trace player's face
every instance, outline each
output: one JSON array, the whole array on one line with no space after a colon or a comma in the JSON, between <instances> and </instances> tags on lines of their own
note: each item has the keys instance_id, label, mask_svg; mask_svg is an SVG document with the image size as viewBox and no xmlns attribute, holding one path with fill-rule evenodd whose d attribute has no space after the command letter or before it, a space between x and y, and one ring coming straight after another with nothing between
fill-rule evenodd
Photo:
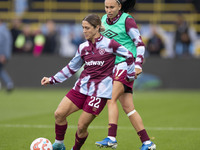
<instances>
[{"instance_id":1,"label":"player's face","mask_svg":"<svg viewBox=\"0 0 200 150\"><path fill-rule=\"evenodd\" d=\"M105 10L108 17L109 18L112 20L113 18L117 16L118 13L121 8L121 4L119 5L116 0L105 0Z\"/></svg>"},{"instance_id":2,"label":"player's face","mask_svg":"<svg viewBox=\"0 0 200 150\"><path fill-rule=\"evenodd\" d=\"M82 23L83 33L86 40L90 40L93 41L94 40L96 35L99 31L99 27L94 28L91 24L86 21L82 21Z\"/></svg>"}]
</instances>

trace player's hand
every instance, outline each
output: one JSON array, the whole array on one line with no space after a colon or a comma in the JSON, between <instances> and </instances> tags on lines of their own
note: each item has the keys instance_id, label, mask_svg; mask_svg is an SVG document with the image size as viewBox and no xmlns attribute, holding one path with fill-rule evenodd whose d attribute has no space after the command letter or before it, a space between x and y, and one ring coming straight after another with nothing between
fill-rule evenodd
<instances>
[{"instance_id":1,"label":"player's hand","mask_svg":"<svg viewBox=\"0 0 200 150\"><path fill-rule=\"evenodd\" d=\"M49 78L47 77L43 77L41 81L41 85L45 85L50 84Z\"/></svg>"},{"instance_id":2,"label":"player's hand","mask_svg":"<svg viewBox=\"0 0 200 150\"><path fill-rule=\"evenodd\" d=\"M135 68L135 79L137 79L137 76L141 74L142 73L142 69L138 68Z\"/></svg>"}]
</instances>

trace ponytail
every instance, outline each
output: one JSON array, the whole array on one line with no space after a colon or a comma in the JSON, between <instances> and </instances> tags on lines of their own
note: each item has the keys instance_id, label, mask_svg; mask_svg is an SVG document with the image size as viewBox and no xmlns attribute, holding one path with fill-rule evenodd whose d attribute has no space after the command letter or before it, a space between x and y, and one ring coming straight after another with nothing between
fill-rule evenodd
<instances>
[{"instance_id":1,"label":"ponytail","mask_svg":"<svg viewBox=\"0 0 200 150\"><path fill-rule=\"evenodd\" d=\"M122 5L121 11L123 12L127 12L125 13L130 12L134 10L135 3L136 5L136 0L116 0L117 2L118 3Z\"/></svg>"}]
</instances>

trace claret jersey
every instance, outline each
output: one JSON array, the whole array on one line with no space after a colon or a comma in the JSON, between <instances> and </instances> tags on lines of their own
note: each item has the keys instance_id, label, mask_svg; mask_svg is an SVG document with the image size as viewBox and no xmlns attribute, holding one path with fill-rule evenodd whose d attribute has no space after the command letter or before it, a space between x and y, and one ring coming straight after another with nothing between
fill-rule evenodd
<instances>
[{"instance_id":1,"label":"claret jersey","mask_svg":"<svg viewBox=\"0 0 200 150\"><path fill-rule=\"evenodd\" d=\"M119 55L126 58L126 61L128 65L134 65L134 58L131 52L130 52L123 46L122 46L114 40L109 39L101 35L95 42L94 45L91 41L87 41L81 44L80 44L79 48L76 53L75 57L71 60L67 66L66 66L60 71L55 75L50 78L50 82L51 84L60 83L64 81L70 77L75 73L81 68L83 64L85 64L84 69L81 74L79 78L76 82L73 88L75 90L80 92L81 93L86 95L110 99L112 94L113 76L113 71L116 55ZM130 70L129 74L133 74L134 70Z\"/></svg>"}]
</instances>

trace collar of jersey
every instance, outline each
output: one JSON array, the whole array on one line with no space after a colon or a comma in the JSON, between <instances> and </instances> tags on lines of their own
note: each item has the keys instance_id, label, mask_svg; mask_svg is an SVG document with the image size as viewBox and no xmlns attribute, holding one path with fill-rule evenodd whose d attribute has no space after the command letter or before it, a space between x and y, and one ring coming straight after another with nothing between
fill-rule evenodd
<instances>
[{"instance_id":1,"label":"collar of jersey","mask_svg":"<svg viewBox=\"0 0 200 150\"><path fill-rule=\"evenodd\" d=\"M103 36L104 35L100 34L100 37L96 38L95 39L95 43L93 44L91 40L87 40L90 41L88 42L94 45L97 44L96 43L96 42L100 42L103 38Z\"/></svg>"},{"instance_id":2,"label":"collar of jersey","mask_svg":"<svg viewBox=\"0 0 200 150\"><path fill-rule=\"evenodd\" d=\"M107 16L107 18L106 20L107 24L112 25L116 23L119 19L121 17L122 13L120 10L117 15L116 14L116 18L115 16L111 21Z\"/></svg>"}]
</instances>

